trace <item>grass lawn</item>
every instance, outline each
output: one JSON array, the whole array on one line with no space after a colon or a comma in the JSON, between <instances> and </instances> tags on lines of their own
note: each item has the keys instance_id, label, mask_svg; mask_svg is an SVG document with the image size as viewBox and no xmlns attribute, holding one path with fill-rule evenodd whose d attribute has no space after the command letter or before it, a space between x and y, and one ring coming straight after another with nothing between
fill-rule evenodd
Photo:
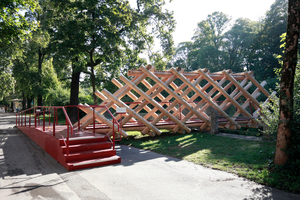
<instances>
[{"instance_id":1,"label":"grass lawn","mask_svg":"<svg viewBox=\"0 0 300 200\"><path fill-rule=\"evenodd\" d=\"M283 189L277 176L268 169L273 160L275 151L275 142L259 141L253 141L238 139L224 137L197 132L195 132L188 134L174 134L165 132L160 136L153 137L147 136L143 136L138 132L128 132L130 137L122 139L121 143L143 149L154 151L162 154L171 156L215 169L230 172L254 181L258 183L264 184Z\"/></svg>"}]
</instances>

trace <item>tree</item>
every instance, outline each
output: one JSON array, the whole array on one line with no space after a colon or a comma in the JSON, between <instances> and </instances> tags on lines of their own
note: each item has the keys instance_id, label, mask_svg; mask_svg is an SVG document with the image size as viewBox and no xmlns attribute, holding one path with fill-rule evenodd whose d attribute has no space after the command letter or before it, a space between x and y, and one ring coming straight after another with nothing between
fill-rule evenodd
<instances>
[{"instance_id":1,"label":"tree","mask_svg":"<svg viewBox=\"0 0 300 200\"><path fill-rule=\"evenodd\" d=\"M275 156L274 163L280 165L284 164L288 161L289 157L288 153L285 151L289 145L292 135L298 133L294 133L290 127L291 123L293 120L293 96L294 82L295 72L297 64L297 59L298 45L300 22L300 0L289 0L288 5L288 21L287 25L286 46L284 55L280 85L280 100L279 104L280 110L278 131L277 136L276 151Z\"/></svg>"},{"instance_id":2,"label":"tree","mask_svg":"<svg viewBox=\"0 0 300 200\"><path fill-rule=\"evenodd\" d=\"M121 0L115 1L109 0L101 1L97 0L77 1L61 1L51 0L50 8L48 12L51 17L51 27L53 39L53 44L65 50L64 55L69 56L69 60L72 61L74 68L73 72L79 73L84 72L90 76L90 80L93 90L94 103L97 104L97 99L95 95L96 85L97 81L102 86L113 77L118 75L124 63L128 65L124 68L132 67L141 61L137 55L153 45L154 37L160 38L162 48L165 56L173 54L173 42L171 34L174 29L175 24L171 13L161 10L164 4L164 0L152 1L137 1L137 8L132 8L127 1ZM79 80L80 76L73 74L72 77L77 76L71 82L76 81L74 87L78 92ZM72 93L73 87L71 87L71 94L75 94L71 98L76 98L76 92ZM134 63L127 64L132 60Z\"/></svg>"},{"instance_id":3,"label":"tree","mask_svg":"<svg viewBox=\"0 0 300 200\"><path fill-rule=\"evenodd\" d=\"M7 95L13 91L13 87L15 83L13 78L11 74L11 61L19 52L16 51L16 46L15 41L22 42L26 37L30 35L30 30L34 30L35 24L33 23L29 23L26 19L24 15L20 12L29 9L34 10L36 6L36 0L17 0L13 1L9 0L1 0L0 3L0 80L1 84L0 89L0 99Z\"/></svg>"},{"instance_id":4,"label":"tree","mask_svg":"<svg viewBox=\"0 0 300 200\"><path fill-rule=\"evenodd\" d=\"M227 56L226 60L226 64L224 67L231 69L236 72L240 72L246 70L251 70L251 59L250 55L251 55L253 41L258 32L259 22L255 22L248 19L239 18L235 22L232 28L224 34L224 51L226 52L225 56Z\"/></svg>"},{"instance_id":5,"label":"tree","mask_svg":"<svg viewBox=\"0 0 300 200\"><path fill-rule=\"evenodd\" d=\"M199 68L199 67L203 68L207 68L213 71L218 71L224 68L225 57L223 49L224 43L224 32L228 26L231 19L229 16L221 12L215 12L210 15L208 15L207 19L199 22L196 30L192 39L193 41L193 50L189 53L188 58L192 69L194 70Z\"/></svg>"},{"instance_id":6,"label":"tree","mask_svg":"<svg viewBox=\"0 0 300 200\"><path fill-rule=\"evenodd\" d=\"M0 33L1 37L0 38L0 48L7 46L12 42L13 38L16 38L23 39L34 26L33 27L34 24L28 22L25 18L20 11L29 9L34 10L37 4L36 5L36 0L1 0L0 3L0 28L1 26Z\"/></svg>"},{"instance_id":7,"label":"tree","mask_svg":"<svg viewBox=\"0 0 300 200\"><path fill-rule=\"evenodd\" d=\"M5 96L9 95L10 92L13 91L14 87L14 83L15 83L14 79L11 75L10 73L3 73L1 74L0 72L0 102Z\"/></svg>"},{"instance_id":8,"label":"tree","mask_svg":"<svg viewBox=\"0 0 300 200\"><path fill-rule=\"evenodd\" d=\"M280 48L281 42L280 36L286 32L287 16L287 4L288 0L276 0L271 6L265 17L261 20L261 27L251 46L250 56L251 62L250 70L254 72L256 79L260 81L266 80L268 84L267 87L274 89L277 78L274 69L282 67L274 55L283 55L283 54Z\"/></svg>"}]
</instances>

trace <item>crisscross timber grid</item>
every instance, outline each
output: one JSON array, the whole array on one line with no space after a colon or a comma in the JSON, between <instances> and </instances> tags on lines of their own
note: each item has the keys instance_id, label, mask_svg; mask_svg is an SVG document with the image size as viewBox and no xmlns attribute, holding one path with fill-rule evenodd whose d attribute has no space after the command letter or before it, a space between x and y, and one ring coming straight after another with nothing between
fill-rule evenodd
<instances>
[{"instance_id":1,"label":"crisscross timber grid","mask_svg":"<svg viewBox=\"0 0 300 200\"><path fill-rule=\"evenodd\" d=\"M256 100L260 95L264 95L265 102L269 101L270 93L263 87L267 84L264 80L260 85L254 78L252 72L233 73L229 70L211 73L206 69L201 69L191 72L185 72L180 68L174 68L164 71L158 71L150 65L146 67L141 66L139 69L130 70L127 75L133 77L131 80L122 75L119 78L123 83L115 79L111 81L119 88L113 95L105 89L101 92L97 91L96 94L103 102L99 105L106 105L111 111L115 111L119 107L126 107L127 114L116 114L116 119L122 122L123 131L122 135L126 137L127 135L126 131L141 131L141 133L150 135L161 134L161 129L167 129L174 132L190 132L192 128L197 128L201 130L209 130L211 123L210 113L212 108L219 113L219 127L231 129L238 129L242 126L248 127L261 125L257 119L260 114L260 103ZM81 108L87 115L80 120L80 128L85 129L89 129L94 120L98 122L96 132L104 132L112 135L112 124L111 119L106 118L106 110L102 108L98 108L94 110L81 107ZM124 99L131 102L125 104Z\"/></svg>"}]
</instances>

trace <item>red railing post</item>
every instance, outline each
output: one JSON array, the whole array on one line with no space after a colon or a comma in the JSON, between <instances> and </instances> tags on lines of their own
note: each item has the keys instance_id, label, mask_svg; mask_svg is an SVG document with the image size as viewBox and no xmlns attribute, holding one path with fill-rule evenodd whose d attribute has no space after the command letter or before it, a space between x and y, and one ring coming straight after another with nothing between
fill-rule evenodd
<instances>
[{"instance_id":1,"label":"red railing post","mask_svg":"<svg viewBox=\"0 0 300 200\"><path fill-rule=\"evenodd\" d=\"M49 116L48 114L49 120L49 127L51 124L51 120L50 122L51 114L51 110L52 109L48 108Z\"/></svg>"},{"instance_id":2,"label":"red railing post","mask_svg":"<svg viewBox=\"0 0 300 200\"><path fill-rule=\"evenodd\" d=\"M38 114L38 126L40 126L40 117L39 119L41 111L39 109Z\"/></svg>"},{"instance_id":3,"label":"red railing post","mask_svg":"<svg viewBox=\"0 0 300 200\"><path fill-rule=\"evenodd\" d=\"M93 105L93 132L95 135L95 107Z\"/></svg>"},{"instance_id":4,"label":"red railing post","mask_svg":"<svg viewBox=\"0 0 300 200\"><path fill-rule=\"evenodd\" d=\"M43 131L45 131L45 106L43 109Z\"/></svg>"},{"instance_id":5,"label":"red railing post","mask_svg":"<svg viewBox=\"0 0 300 200\"><path fill-rule=\"evenodd\" d=\"M67 124L67 155L69 155L69 124Z\"/></svg>"},{"instance_id":6,"label":"red railing post","mask_svg":"<svg viewBox=\"0 0 300 200\"><path fill-rule=\"evenodd\" d=\"M24 122L26 128L26 110L25 112L25 117Z\"/></svg>"},{"instance_id":7,"label":"red railing post","mask_svg":"<svg viewBox=\"0 0 300 200\"><path fill-rule=\"evenodd\" d=\"M115 120L113 117L113 150L115 150Z\"/></svg>"},{"instance_id":8,"label":"red railing post","mask_svg":"<svg viewBox=\"0 0 300 200\"><path fill-rule=\"evenodd\" d=\"M80 107L76 106L78 111L78 130L80 130L80 121L79 112L79 108Z\"/></svg>"},{"instance_id":9,"label":"red railing post","mask_svg":"<svg viewBox=\"0 0 300 200\"><path fill-rule=\"evenodd\" d=\"M55 114L55 108L54 108L53 121L53 136L55 136L55 121L56 123Z\"/></svg>"},{"instance_id":10,"label":"red railing post","mask_svg":"<svg viewBox=\"0 0 300 200\"><path fill-rule=\"evenodd\" d=\"M21 126L23 126L23 114L22 116L23 111L21 114Z\"/></svg>"},{"instance_id":11,"label":"red railing post","mask_svg":"<svg viewBox=\"0 0 300 200\"><path fill-rule=\"evenodd\" d=\"M56 111L56 125L58 125L58 108Z\"/></svg>"},{"instance_id":12,"label":"red railing post","mask_svg":"<svg viewBox=\"0 0 300 200\"><path fill-rule=\"evenodd\" d=\"M35 121L35 127L37 127L36 118L36 106L34 109Z\"/></svg>"},{"instance_id":13,"label":"red railing post","mask_svg":"<svg viewBox=\"0 0 300 200\"><path fill-rule=\"evenodd\" d=\"M31 108L29 111L29 127L31 127Z\"/></svg>"}]
</instances>

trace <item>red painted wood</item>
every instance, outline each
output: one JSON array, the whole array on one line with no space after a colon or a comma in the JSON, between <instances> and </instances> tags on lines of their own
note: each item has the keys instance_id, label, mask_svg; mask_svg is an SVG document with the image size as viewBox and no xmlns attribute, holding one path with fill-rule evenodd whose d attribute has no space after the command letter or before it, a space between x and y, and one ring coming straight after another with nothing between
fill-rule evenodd
<instances>
[{"instance_id":1,"label":"red painted wood","mask_svg":"<svg viewBox=\"0 0 300 200\"><path fill-rule=\"evenodd\" d=\"M52 126L46 128L44 132L42 127L28 127L18 126L18 128L32 140L37 144L69 171L94 167L113 164L120 163L122 159L116 155L116 151L111 148L111 143L107 141L107 137L102 135L97 135L95 136L91 133L79 131L71 136L69 140L70 141L69 146L69 155L66 154L66 147L62 137L62 135L65 139L66 133L63 127L56 126L57 133L54 138L51 130Z\"/></svg>"}]
</instances>

